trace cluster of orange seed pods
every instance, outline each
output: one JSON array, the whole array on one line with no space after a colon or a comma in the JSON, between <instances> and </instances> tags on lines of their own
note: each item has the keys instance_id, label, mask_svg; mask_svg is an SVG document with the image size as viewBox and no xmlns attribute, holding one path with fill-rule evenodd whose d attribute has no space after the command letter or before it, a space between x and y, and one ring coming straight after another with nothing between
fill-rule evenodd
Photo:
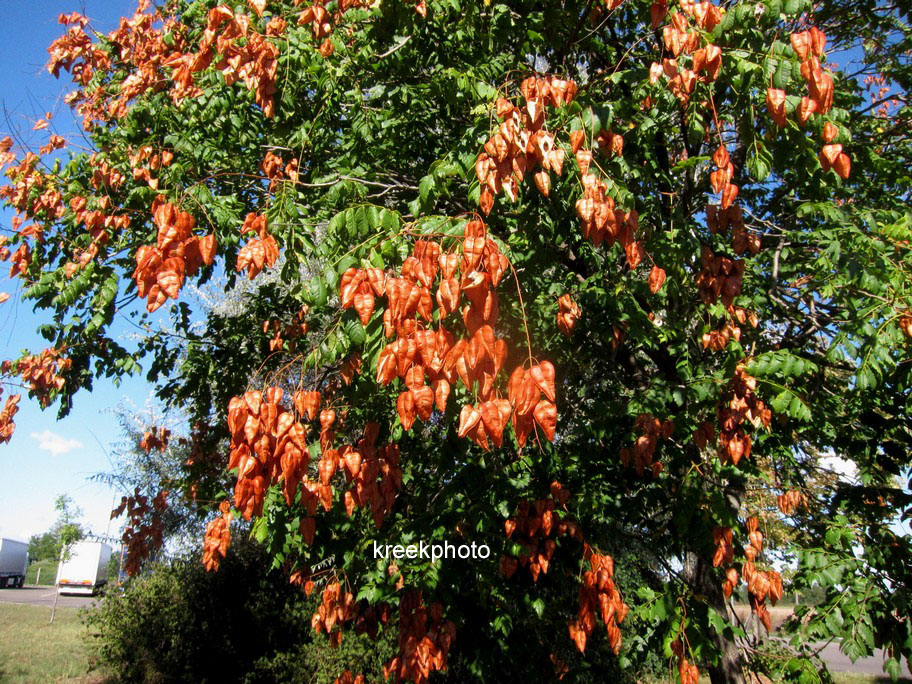
<instances>
[{"instance_id":1,"label":"cluster of orange seed pods","mask_svg":"<svg viewBox=\"0 0 912 684\"><path fill-rule=\"evenodd\" d=\"M284 480L284 492L289 504L294 501L298 485L305 476L310 454L306 442L307 428L295 419L294 414L281 405L284 391L277 387L269 387L265 393L250 391L239 397L232 398L228 407L228 426L231 433L231 452L228 469L238 468L238 478L235 490L235 505L246 519L261 514L266 488L281 476Z\"/></svg>"},{"instance_id":2,"label":"cluster of orange seed pods","mask_svg":"<svg viewBox=\"0 0 912 684\"><path fill-rule=\"evenodd\" d=\"M334 680L334 684L367 684L365 676L361 673L355 675L349 670L345 670L341 675Z\"/></svg>"},{"instance_id":3,"label":"cluster of orange seed pods","mask_svg":"<svg viewBox=\"0 0 912 684\"><path fill-rule=\"evenodd\" d=\"M297 183L298 179L298 160L295 156L286 164L282 159L272 151L268 151L260 164L260 169L266 178L270 180L269 191L272 192L277 183L278 183L286 178L293 183Z\"/></svg>"},{"instance_id":4,"label":"cluster of orange seed pods","mask_svg":"<svg viewBox=\"0 0 912 684\"><path fill-rule=\"evenodd\" d=\"M545 127L545 107L561 107L572 102L576 95L577 87L574 82L549 76L543 77L534 76L523 80L520 89L525 102L518 108L505 98L498 98L495 112L502 121L495 132L486 143L476 162L476 175L481 185L480 206L486 215L490 213L497 195L503 192L513 203L517 200L519 187L524 181L526 173L540 166L538 171L533 172L535 185L546 198L550 193L550 170L561 176L565 154L555 143L553 135Z\"/></svg>"},{"instance_id":5,"label":"cluster of orange seed pods","mask_svg":"<svg viewBox=\"0 0 912 684\"><path fill-rule=\"evenodd\" d=\"M125 180L125 176L106 159L102 157L97 153L93 153L89 160L90 165L94 168L91 184L94 189L106 191L111 190L115 190L121 187Z\"/></svg>"},{"instance_id":6,"label":"cluster of orange seed pods","mask_svg":"<svg viewBox=\"0 0 912 684\"><path fill-rule=\"evenodd\" d=\"M183 97L197 97L203 92L193 85L192 74L208 67L217 55L222 58L214 67L223 73L228 86L240 80L254 95L255 101L262 109L265 117L274 116L277 71L278 67L279 48L264 35L252 29L250 17L243 13L236 14L226 5L219 5L208 12L206 29L203 33L197 53L171 55L163 65L173 67L172 78L175 84L172 90L172 99L178 100ZM284 26L283 20L281 25L272 24L267 29L267 35Z\"/></svg>"},{"instance_id":7,"label":"cluster of orange seed pods","mask_svg":"<svg viewBox=\"0 0 912 684\"><path fill-rule=\"evenodd\" d=\"M459 382L478 399L476 404L466 404L461 408L458 432L460 437L468 437L485 449L502 444L504 430L512 415L516 436L522 447L536 422L552 440L556 429L554 368L547 360L526 370L520 365L509 380L509 399L502 398L496 383L508 356L506 341L495 336L493 327L500 313L495 289L510 264L490 237L483 222L476 219L466 223L460 251L444 252L438 243L424 240L417 241L398 278L388 277L381 268L348 269L340 281L340 297L343 308L354 308L365 326L373 315L379 296L388 299L383 316L386 337L398 336L380 354L377 364L377 381L383 386L400 377L406 386L397 399L397 411L403 428L410 431L416 419L427 421L435 408L444 413L452 388ZM468 336L458 340L442 325L446 316L459 311L463 296L468 302L460 311ZM437 328L433 329L435 299L439 315ZM435 298L430 292L440 276Z\"/></svg>"},{"instance_id":8,"label":"cluster of orange seed pods","mask_svg":"<svg viewBox=\"0 0 912 684\"><path fill-rule=\"evenodd\" d=\"M663 464L653 458L659 439L670 439L674 429L674 423L667 419L663 421L649 414L639 414L635 420L634 428L642 433L637 439L632 449L625 447L620 450L619 456L624 467L633 467L640 476L648 469L655 478L663 471Z\"/></svg>"},{"instance_id":9,"label":"cluster of orange seed pods","mask_svg":"<svg viewBox=\"0 0 912 684\"><path fill-rule=\"evenodd\" d=\"M578 303L574 301L569 294L564 294L559 298L558 303L557 325L561 332L568 337L570 337L575 326L582 313L581 309Z\"/></svg>"},{"instance_id":10,"label":"cluster of orange seed pods","mask_svg":"<svg viewBox=\"0 0 912 684\"><path fill-rule=\"evenodd\" d=\"M684 644L681 639L677 639L672 642L671 647L672 653L678 658L678 668L681 684L698 684L700 675L699 668L693 663L687 660Z\"/></svg>"},{"instance_id":11,"label":"cluster of orange seed pods","mask_svg":"<svg viewBox=\"0 0 912 684\"><path fill-rule=\"evenodd\" d=\"M783 597L783 584L781 576L775 570L761 571L756 569L754 561L762 551L764 537L759 528L759 520L753 515L746 520L746 525L749 535L749 543L744 549L746 559L742 567L741 575L748 584L749 602L752 609L762 624L770 631L771 627L771 618L765 602L768 598L773 607Z\"/></svg>"},{"instance_id":12,"label":"cluster of orange seed pods","mask_svg":"<svg viewBox=\"0 0 912 684\"><path fill-rule=\"evenodd\" d=\"M761 239L758 234L747 231L743 217L743 209L737 205L733 205L724 210L716 205L706 205L705 210L707 222L707 226L712 234L720 233L725 234L730 227L732 231L732 248L734 252L739 254L749 250L751 254L758 254L761 248Z\"/></svg>"},{"instance_id":13,"label":"cluster of orange seed pods","mask_svg":"<svg viewBox=\"0 0 912 684\"><path fill-rule=\"evenodd\" d=\"M0 170L15 161L17 157L16 153L11 151L13 146L13 140L11 136L7 136L0 140Z\"/></svg>"},{"instance_id":14,"label":"cluster of orange seed pods","mask_svg":"<svg viewBox=\"0 0 912 684\"><path fill-rule=\"evenodd\" d=\"M168 428L161 427L157 429L153 427L145 432L139 446L147 453L154 449L164 452L167 447L170 437L171 432Z\"/></svg>"},{"instance_id":15,"label":"cluster of orange seed pods","mask_svg":"<svg viewBox=\"0 0 912 684\"><path fill-rule=\"evenodd\" d=\"M741 291L745 265L743 259L733 259L712 252L705 244L701 249L701 269L696 280L701 298L705 304L710 305L720 297L730 318L720 328L703 334L702 343L704 348L720 351L727 347L731 339L740 340L742 329L738 326L749 322L755 328L759 322L755 313L734 305L733 300ZM707 224L711 233L723 232L732 227L732 249L737 253L748 251L753 254L759 253L761 246L760 235L746 230L741 207L734 205L726 206L706 205ZM725 165L711 175L714 186L718 183L727 183L732 172L727 149L720 145L714 157L718 163L725 161Z\"/></svg>"},{"instance_id":16,"label":"cluster of orange seed pods","mask_svg":"<svg viewBox=\"0 0 912 684\"><path fill-rule=\"evenodd\" d=\"M250 279L255 278L264 267L273 267L279 259L279 248L275 237L269 234L266 214L258 215L252 211L247 216L241 228L241 235L252 232L257 234L248 240L247 244L238 251L236 269L240 272L246 268Z\"/></svg>"},{"instance_id":17,"label":"cluster of orange seed pods","mask_svg":"<svg viewBox=\"0 0 912 684\"><path fill-rule=\"evenodd\" d=\"M15 252L11 252L9 248L5 246L5 235L4 238L4 244L0 249L0 260L11 260L10 279L17 276L24 276L28 269L31 263L32 257L31 249L26 242L21 243Z\"/></svg>"},{"instance_id":18,"label":"cluster of orange seed pods","mask_svg":"<svg viewBox=\"0 0 912 684\"><path fill-rule=\"evenodd\" d=\"M756 379L748 374L744 364L739 364L730 383L730 399L727 405L718 405L716 411L720 430L719 439L719 456L723 463L730 462L737 465L741 459L749 457L751 452L752 440L743 427L746 420L756 428L761 426L768 429L772 418L771 412L755 392L757 384Z\"/></svg>"},{"instance_id":19,"label":"cluster of orange seed pods","mask_svg":"<svg viewBox=\"0 0 912 684\"><path fill-rule=\"evenodd\" d=\"M734 259L714 253L708 246L704 245L701 249L701 262L702 270L698 273L696 281L701 299L708 306L721 298L723 305L727 308L731 306L735 297L740 295L745 267L744 261L740 259Z\"/></svg>"},{"instance_id":20,"label":"cluster of orange seed pods","mask_svg":"<svg viewBox=\"0 0 912 684\"><path fill-rule=\"evenodd\" d=\"M324 58L334 54L335 47L330 37L335 24L339 24L347 10L370 7L375 4L375 0L341 0L336 5L335 12L329 12L322 2L316 2L304 9L298 16L297 25L302 26L310 25L315 40L322 40L319 47L319 51ZM424 18L427 12L426 0L415 0L416 12ZM295 0L295 6L299 6L304 0ZM264 0L251 0L251 4L255 1L264 4Z\"/></svg>"},{"instance_id":21,"label":"cluster of orange seed pods","mask_svg":"<svg viewBox=\"0 0 912 684\"><path fill-rule=\"evenodd\" d=\"M41 158L28 151L18 166L11 166L5 170L4 175L11 179L12 184L0 186L0 198L22 215L13 216L11 223L14 231L19 231L26 219L33 219L43 214L46 219L57 220L66 212L61 192L55 188L50 175L44 172L39 165ZM16 160L16 154L7 151L1 154L10 164ZM35 227L32 233L38 242L42 239L41 228Z\"/></svg>"},{"instance_id":22,"label":"cluster of orange seed pods","mask_svg":"<svg viewBox=\"0 0 912 684\"><path fill-rule=\"evenodd\" d=\"M423 601L421 592L416 590L407 590L401 598L399 609L399 653L382 668L385 680L393 677L395 681L407 680L419 684L425 684L434 670L446 671L448 654L456 635L456 630L453 622L443 617L443 605L435 602L426 607Z\"/></svg>"},{"instance_id":23,"label":"cluster of orange seed pods","mask_svg":"<svg viewBox=\"0 0 912 684\"><path fill-rule=\"evenodd\" d=\"M296 315L292 322L283 325L280 320L267 320L263 322L263 334L273 333L269 343L270 352L281 351L287 347L287 351L293 353L296 346L296 339L305 335L309 329L305 318L309 312L309 307L304 306Z\"/></svg>"},{"instance_id":24,"label":"cluster of orange seed pods","mask_svg":"<svg viewBox=\"0 0 912 684\"><path fill-rule=\"evenodd\" d=\"M634 270L643 259L645 252L643 244L635 239L639 224L638 213L634 210L624 212L616 208L615 201L608 193L608 184L589 170L592 152L581 147L584 140L584 132L580 130L571 135L573 149L582 175L583 195L576 203L576 212L581 222L584 237L598 246L604 241L609 248L618 241L624 249L628 264Z\"/></svg>"},{"instance_id":25,"label":"cluster of orange seed pods","mask_svg":"<svg viewBox=\"0 0 912 684\"><path fill-rule=\"evenodd\" d=\"M834 86L832 76L823 70L818 59L824 56L827 39L823 31L814 26L808 30L794 33L790 37L791 45L802 62L801 73L808 86L808 96L802 99L799 109L799 119L802 125L807 121L811 114L826 114L832 106L833 102Z\"/></svg>"},{"instance_id":26,"label":"cluster of orange seed pods","mask_svg":"<svg viewBox=\"0 0 912 684\"><path fill-rule=\"evenodd\" d=\"M798 121L803 127L813 114L825 115L832 108L834 93L834 85L832 76L822 68L819 59L823 57L827 40L825 34L816 27L811 27L809 30L793 33L790 38L793 49L802 61L801 73L807 84L809 94L803 97L797 109ZM843 150L843 145L832 142L838 134L838 128L828 121L824 126L824 144L819 155L819 159L824 171L832 169L843 179L847 179L851 172L851 160ZM767 91L767 109L774 123L781 128L787 125L786 91L771 86Z\"/></svg>"},{"instance_id":27,"label":"cluster of orange seed pods","mask_svg":"<svg viewBox=\"0 0 912 684\"><path fill-rule=\"evenodd\" d=\"M164 150L159 153L155 152L152 146L146 145L130 155L129 159L134 180L141 180L154 190L159 190L159 179L151 175L161 168L170 166L175 154L170 150Z\"/></svg>"},{"instance_id":28,"label":"cluster of orange seed pods","mask_svg":"<svg viewBox=\"0 0 912 684\"><path fill-rule=\"evenodd\" d=\"M730 598L732 593L739 583L739 575L737 569L734 567L730 567L726 569L725 579L723 582L723 592L726 599Z\"/></svg>"},{"instance_id":29,"label":"cluster of orange seed pods","mask_svg":"<svg viewBox=\"0 0 912 684\"><path fill-rule=\"evenodd\" d=\"M402 471L399 463L400 453L398 444L391 444L381 447L374 446L379 430L377 423L368 423L365 427L364 433L356 448L346 444L338 453L339 469L344 470L347 482L351 484L351 488L345 491L343 498L346 511L350 517L358 507L370 506L372 517L377 528L382 527L384 517L391 511L397 495L402 485ZM330 449L323 453L326 460L330 459L336 450ZM321 483L324 475L323 461L321 458Z\"/></svg>"},{"instance_id":30,"label":"cluster of orange seed pods","mask_svg":"<svg viewBox=\"0 0 912 684\"><path fill-rule=\"evenodd\" d=\"M526 369L519 365L510 376L508 388L508 399L513 408L512 420L518 443L521 448L526 444L527 438L537 424L542 429L549 442L555 439L557 418L555 372L553 365L548 361L543 361Z\"/></svg>"},{"instance_id":31,"label":"cluster of orange seed pods","mask_svg":"<svg viewBox=\"0 0 912 684\"><path fill-rule=\"evenodd\" d=\"M343 592L342 585L335 579L328 584L323 593L321 603L311 620L311 625L314 631L318 633L325 631L328 635L332 646L338 646L343 640L342 626L356 617L357 609L354 594L347 591Z\"/></svg>"},{"instance_id":32,"label":"cluster of orange seed pods","mask_svg":"<svg viewBox=\"0 0 912 684\"><path fill-rule=\"evenodd\" d=\"M137 284L137 291L140 298L148 298L147 309L151 314L169 299L177 299L186 277L195 274L203 264L212 265L215 257L216 239L214 234L201 237L193 235L195 220L189 213L182 212L159 196L153 204L153 217L158 230L157 245L142 245L136 253L136 266L133 276Z\"/></svg>"},{"instance_id":33,"label":"cluster of orange seed pods","mask_svg":"<svg viewBox=\"0 0 912 684\"><path fill-rule=\"evenodd\" d=\"M84 249L75 248L71 260L64 265L64 270L67 277L72 277L78 270L87 266L99 254L99 249L109 241L113 232L127 229L131 224L131 217L126 214L115 215L106 213L111 204L110 196L106 195L93 198L94 210L87 209L89 199L80 195L74 195L69 202L70 208L75 216L76 221L87 229L92 238L91 243ZM24 229L19 233L24 235L28 231Z\"/></svg>"},{"instance_id":34,"label":"cluster of orange seed pods","mask_svg":"<svg viewBox=\"0 0 912 684\"><path fill-rule=\"evenodd\" d=\"M203 563L207 571L218 571L222 560L226 557L231 541L230 524L233 516L230 510L230 504L224 500L220 505L220 516L214 519L208 523L204 540Z\"/></svg>"},{"instance_id":35,"label":"cluster of orange seed pods","mask_svg":"<svg viewBox=\"0 0 912 684\"><path fill-rule=\"evenodd\" d=\"M20 394L13 394L8 397L5 405L0 415L0 444L8 443L15 431L15 423L13 419L19 409ZM2 388L0 388L0 394L2 394Z\"/></svg>"},{"instance_id":36,"label":"cluster of orange seed pods","mask_svg":"<svg viewBox=\"0 0 912 684\"><path fill-rule=\"evenodd\" d=\"M0 373L5 374L13 372L22 377L23 381L28 384L30 390L38 399L41 406L46 407L50 404L52 392L61 390L65 384L64 373L72 368L72 359L63 356L64 348L46 348L38 355L26 355L14 363L6 359L0 366Z\"/></svg>"},{"instance_id":37,"label":"cluster of orange seed pods","mask_svg":"<svg viewBox=\"0 0 912 684\"><path fill-rule=\"evenodd\" d=\"M727 347L731 339L740 340L741 334L741 328L732 321L726 321L719 330L712 330L703 334L702 338L703 348L715 351L721 351Z\"/></svg>"},{"instance_id":38,"label":"cluster of orange seed pods","mask_svg":"<svg viewBox=\"0 0 912 684\"><path fill-rule=\"evenodd\" d=\"M780 511L785 515L790 515L800 507L808 508L808 500L806 494L797 490L788 490L777 496L777 504Z\"/></svg>"},{"instance_id":39,"label":"cluster of orange seed pods","mask_svg":"<svg viewBox=\"0 0 912 684\"><path fill-rule=\"evenodd\" d=\"M683 108L687 105L698 81L712 82L718 78L722 64L722 49L709 42L701 48L699 28L709 34L721 21L721 10L711 2L684 2L681 10L672 14L670 22L662 28L664 46L672 53L673 57L652 65L650 71L650 82L655 83L664 75L668 80L668 89L678 98ZM667 13L667 2L657 2L652 6L653 26L657 27ZM693 55L690 69L684 66L677 60L683 55Z\"/></svg>"},{"instance_id":40,"label":"cluster of orange seed pods","mask_svg":"<svg viewBox=\"0 0 912 684\"><path fill-rule=\"evenodd\" d=\"M584 573L583 584L579 589L579 600L580 606L577 618L569 623L569 634L580 652L584 652L588 639L594 631L599 615L606 627L608 640L615 654L619 653L622 643L622 637L619 625L622 624L629 611L629 607L624 601L614 581L614 559L610 556L597 554L586 544L583 559L589 561L591 569Z\"/></svg>"},{"instance_id":41,"label":"cluster of orange seed pods","mask_svg":"<svg viewBox=\"0 0 912 684\"><path fill-rule=\"evenodd\" d=\"M505 530L507 538L516 540L524 549L518 558L505 554L500 561L500 571L508 580L514 575L520 566L528 566L534 582L538 580L540 573L548 574L551 559L557 547L554 537L566 535L583 542L582 530L575 521L561 517L558 508L563 508L569 496L568 490L556 481L550 485L551 497L537 500L531 503L527 500L520 501L516 516L505 521Z\"/></svg>"},{"instance_id":42,"label":"cluster of orange seed pods","mask_svg":"<svg viewBox=\"0 0 912 684\"><path fill-rule=\"evenodd\" d=\"M713 566L718 567L724 564L732 564L734 557L733 535L731 527L715 526L713 530L713 539L716 549L713 559Z\"/></svg>"},{"instance_id":43,"label":"cluster of orange seed pods","mask_svg":"<svg viewBox=\"0 0 912 684\"><path fill-rule=\"evenodd\" d=\"M719 210L723 212L731 208L739 192L739 187L731 182L734 177L735 170L726 145L720 145L713 154L713 161L716 166L716 170L710 173L710 182L714 193L719 194L721 198Z\"/></svg>"},{"instance_id":44,"label":"cluster of orange seed pods","mask_svg":"<svg viewBox=\"0 0 912 684\"><path fill-rule=\"evenodd\" d=\"M367 423L357 444L334 448L337 413L332 409L320 409L323 395L318 391L296 391L293 396L294 412L282 405L283 390L271 386L265 393L250 391L230 401L228 421L232 437L229 469L238 468L238 478L235 490L235 505L246 519L261 515L266 488L281 480L287 504L291 507L300 493L302 505L307 515L301 518L299 528L305 543L312 544L316 529L316 515L318 504L329 512L334 500L333 477L341 471L350 487L344 494L344 505L350 517L358 507L370 506L375 524L380 527L386 514L391 510L402 484L398 445L375 446L380 427L374 422ZM321 455L317 466L318 480L308 478L310 451L306 440L310 429L303 423L319 419Z\"/></svg>"},{"instance_id":45,"label":"cluster of orange seed pods","mask_svg":"<svg viewBox=\"0 0 912 684\"><path fill-rule=\"evenodd\" d=\"M577 201L575 206L577 215L581 222L584 237L598 246L604 241L609 247L618 241L624 249L628 264L632 270L637 267L645 255L645 249L642 243L635 238L639 225L639 218L636 210L625 212L617 208L614 199L610 194L607 182L590 171L593 156L592 151L584 146L586 141L585 130L579 129L570 134L571 148L580 171L584 194ZM619 134L603 131L597 141L605 153L621 156L623 149L623 138Z\"/></svg>"},{"instance_id":46,"label":"cluster of orange seed pods","mask_svg":"<svg viewBox=\"0 0 912 684\"><path fill-rule=\"evenodd\" d=\"M120 504L111 514L111 520L127 511L128 521L124 528L122 542L125 548L124 571L132 577L139 572L142 562L163 545L163 525L161 516L168 507L167 500L167 491L160 491L153 499L150 506L148 497L140 493L137 487L132 495L122 497Z\"/></svg>"}]
</instances>

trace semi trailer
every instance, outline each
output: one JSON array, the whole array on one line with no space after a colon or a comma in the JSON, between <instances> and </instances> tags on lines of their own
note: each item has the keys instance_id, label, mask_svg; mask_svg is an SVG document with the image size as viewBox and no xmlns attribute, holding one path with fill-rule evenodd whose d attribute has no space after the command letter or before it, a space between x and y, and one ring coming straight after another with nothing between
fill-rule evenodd
<instances>
[{"instance_id":1,"label":"semi trailer","mask_svg":"<svg viewBox=\"0 0 912 684\"><path fill-rule=\"evenodd\" d=\"M103 542L81 541L74 544L70 549L68 558L59 564L56 583L60 594L77 594L92 595L107 582L108 566L112 551L111 546Z\"/></svg>"},{"instance_id":2,"label":"semi trailer","mask_svg":"<svg viewBox=\"0 0 912 684\"><path fill-rule=\"evenodd\" d=\"M24 585L26 569L28 561L28 547L27 543L5 538L0 538L0 588L20 588Z\"/></svg>"}]
</instances>

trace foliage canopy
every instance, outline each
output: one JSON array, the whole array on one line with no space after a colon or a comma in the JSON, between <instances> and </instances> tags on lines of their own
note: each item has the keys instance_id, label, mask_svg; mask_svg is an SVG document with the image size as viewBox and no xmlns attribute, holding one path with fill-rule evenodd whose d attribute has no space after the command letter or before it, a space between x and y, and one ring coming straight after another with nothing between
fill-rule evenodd
<instances>
[{"instance_id":1,"label":"foliage canopy","mask_svg":"<svg viewBox=\"0 0 912 684\"><path fill-rule=\"evenodd\" d=\"M909 590L910 538L895 531L908 514L910 299L909 15L897 5L769 0L758 2L464 2L460 0L302 2L175 0L156 8L145 0L111 35L96 35L81 15L62 16L67 33L50 48L52 72L70 74L77 89L67 97L93 145L86 151L51 133L41 157L2 143L11 183L0 193L19 214L1 250L23 282L22 296L50 317L41 330L51 347L4 364L45 407L57 401L63 414L94 379L145 372L164 402L187 415L184 476L152 501L138 494L123 501L133 527L151 526L174 496L222 513L208 525L206 567L217 568L240 518L294 582L323 593L312 627L337 643L345 632L397 623L399 652L386 669L395 678L423 681L453 654L465 676L484 680L524 670L583 678L593 652L610 647L623 669L646 652L660 653L688 683L706 668L714 681L742 681L747 668L798 681L821 680L805 642L838 637L853 658L884 647L891 676L912 651ZM746 584L755 619L765 623L784 586L771 562L776 552L798 560L793 585L827 587L827 599L789 627L796 636L794 658L760 659L738 649L749 637L726 609L726 596ZM372 545L418 542L489 544L492 557L477 562L374 559ZM821 464L834 455L853 463L858 478L818 487ZM234 305L195 308L182 292L193 281L234 299ZM145 332L131 349L115 339L120 316ZM167 450L169 434L150 426L142 445L152 453ZM10 398L1 428L9 435L18 398ZM611 555L645 565L626 576ZM852 48L844 70L827 55Z\"/></svg>"}]
</instances>

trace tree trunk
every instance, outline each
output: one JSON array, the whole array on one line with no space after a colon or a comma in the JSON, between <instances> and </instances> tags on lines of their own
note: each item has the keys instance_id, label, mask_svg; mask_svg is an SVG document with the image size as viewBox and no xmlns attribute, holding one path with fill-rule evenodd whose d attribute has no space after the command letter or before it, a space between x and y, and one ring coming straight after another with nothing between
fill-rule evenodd
<instances>
[{"instance_id":1,"label":"tree trunk","mask_svg":"<svg viewBox=\"0 0 912 684\"><path fill-rule=\"evenodd\" d=\"M55 617L59 596L59 584L55 583L55 596L51 614L49 624L53 624Z\"/></svg>"},{"instance_id":2,"label":"tree trunk","mask_svg":"<svg viewBox=\"0 0 912 684\"><path fill-rule=\"evenodd\" d=\"M720 583L708 565L696 553L688 552L685 558L684 575L693 592L705 596L709 606L727 619L729 618ZM739 648L734 641L726 639L712 629L709 635L721 657L717 665L707 667L712 684L745 684L742 659Z\"/></svg>"}]
</instances>

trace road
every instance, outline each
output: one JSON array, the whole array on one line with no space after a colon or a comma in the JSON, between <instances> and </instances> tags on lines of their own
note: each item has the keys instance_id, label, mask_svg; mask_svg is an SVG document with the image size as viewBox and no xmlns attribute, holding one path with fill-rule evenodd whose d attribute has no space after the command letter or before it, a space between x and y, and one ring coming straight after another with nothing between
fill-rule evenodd
<instances>
[{"instance_id":1,"label":"road","mask_svg":"<svg viewBox=\"0 0 912 684\"><path fill-rule=\"evenodd\" d=\"M833 641L825 646L820 654L821 658L827 665L831 672L851 673L885 677L883 670L884 655L882 650L877 649L872 657L860 659L854 663L844 654L839 649L839 641ZM792 613L793 607L778 606L769 609L774 634L779 627ZM735 612L742 623L747 623L750 616L750 608L742 604L735 604ZM900 681L912 684L912 676L903 658L902 665L902 677ZM821 642L816 644L815 649L824 646Z\"/></svg>"},{"instance_id":2,"label":"road","mask_svg":"<svg viewBox=\"0 0 912 684\"><path fill-rule=\"evenodd\" d=\"M53 586L43 586L25 585L22 589L0 588L0 603L9 603L52 606L54 602L54 596L55 590ZM95 597L61 595L58 602L57 606L70 606L74 607L89 606L95 601Z\"/></svg>"},{"instance_id":3,"label":"road","mask_svg":"<svg viewBox=\"0 0 912 684\"><path fill-rule=\"evenodd\" d=\"M821 658L832 672L846 672L884 677L883 667L884 655L882 650L876 648L873 657L859 659L853 663L848 657L839 650L839 643L834 641L825 646L820 653ZM912 676L903 658L902 665L902 682L912 682ZM818 648L823 644L816 644Z\"/></svg>"}]
</instances>

